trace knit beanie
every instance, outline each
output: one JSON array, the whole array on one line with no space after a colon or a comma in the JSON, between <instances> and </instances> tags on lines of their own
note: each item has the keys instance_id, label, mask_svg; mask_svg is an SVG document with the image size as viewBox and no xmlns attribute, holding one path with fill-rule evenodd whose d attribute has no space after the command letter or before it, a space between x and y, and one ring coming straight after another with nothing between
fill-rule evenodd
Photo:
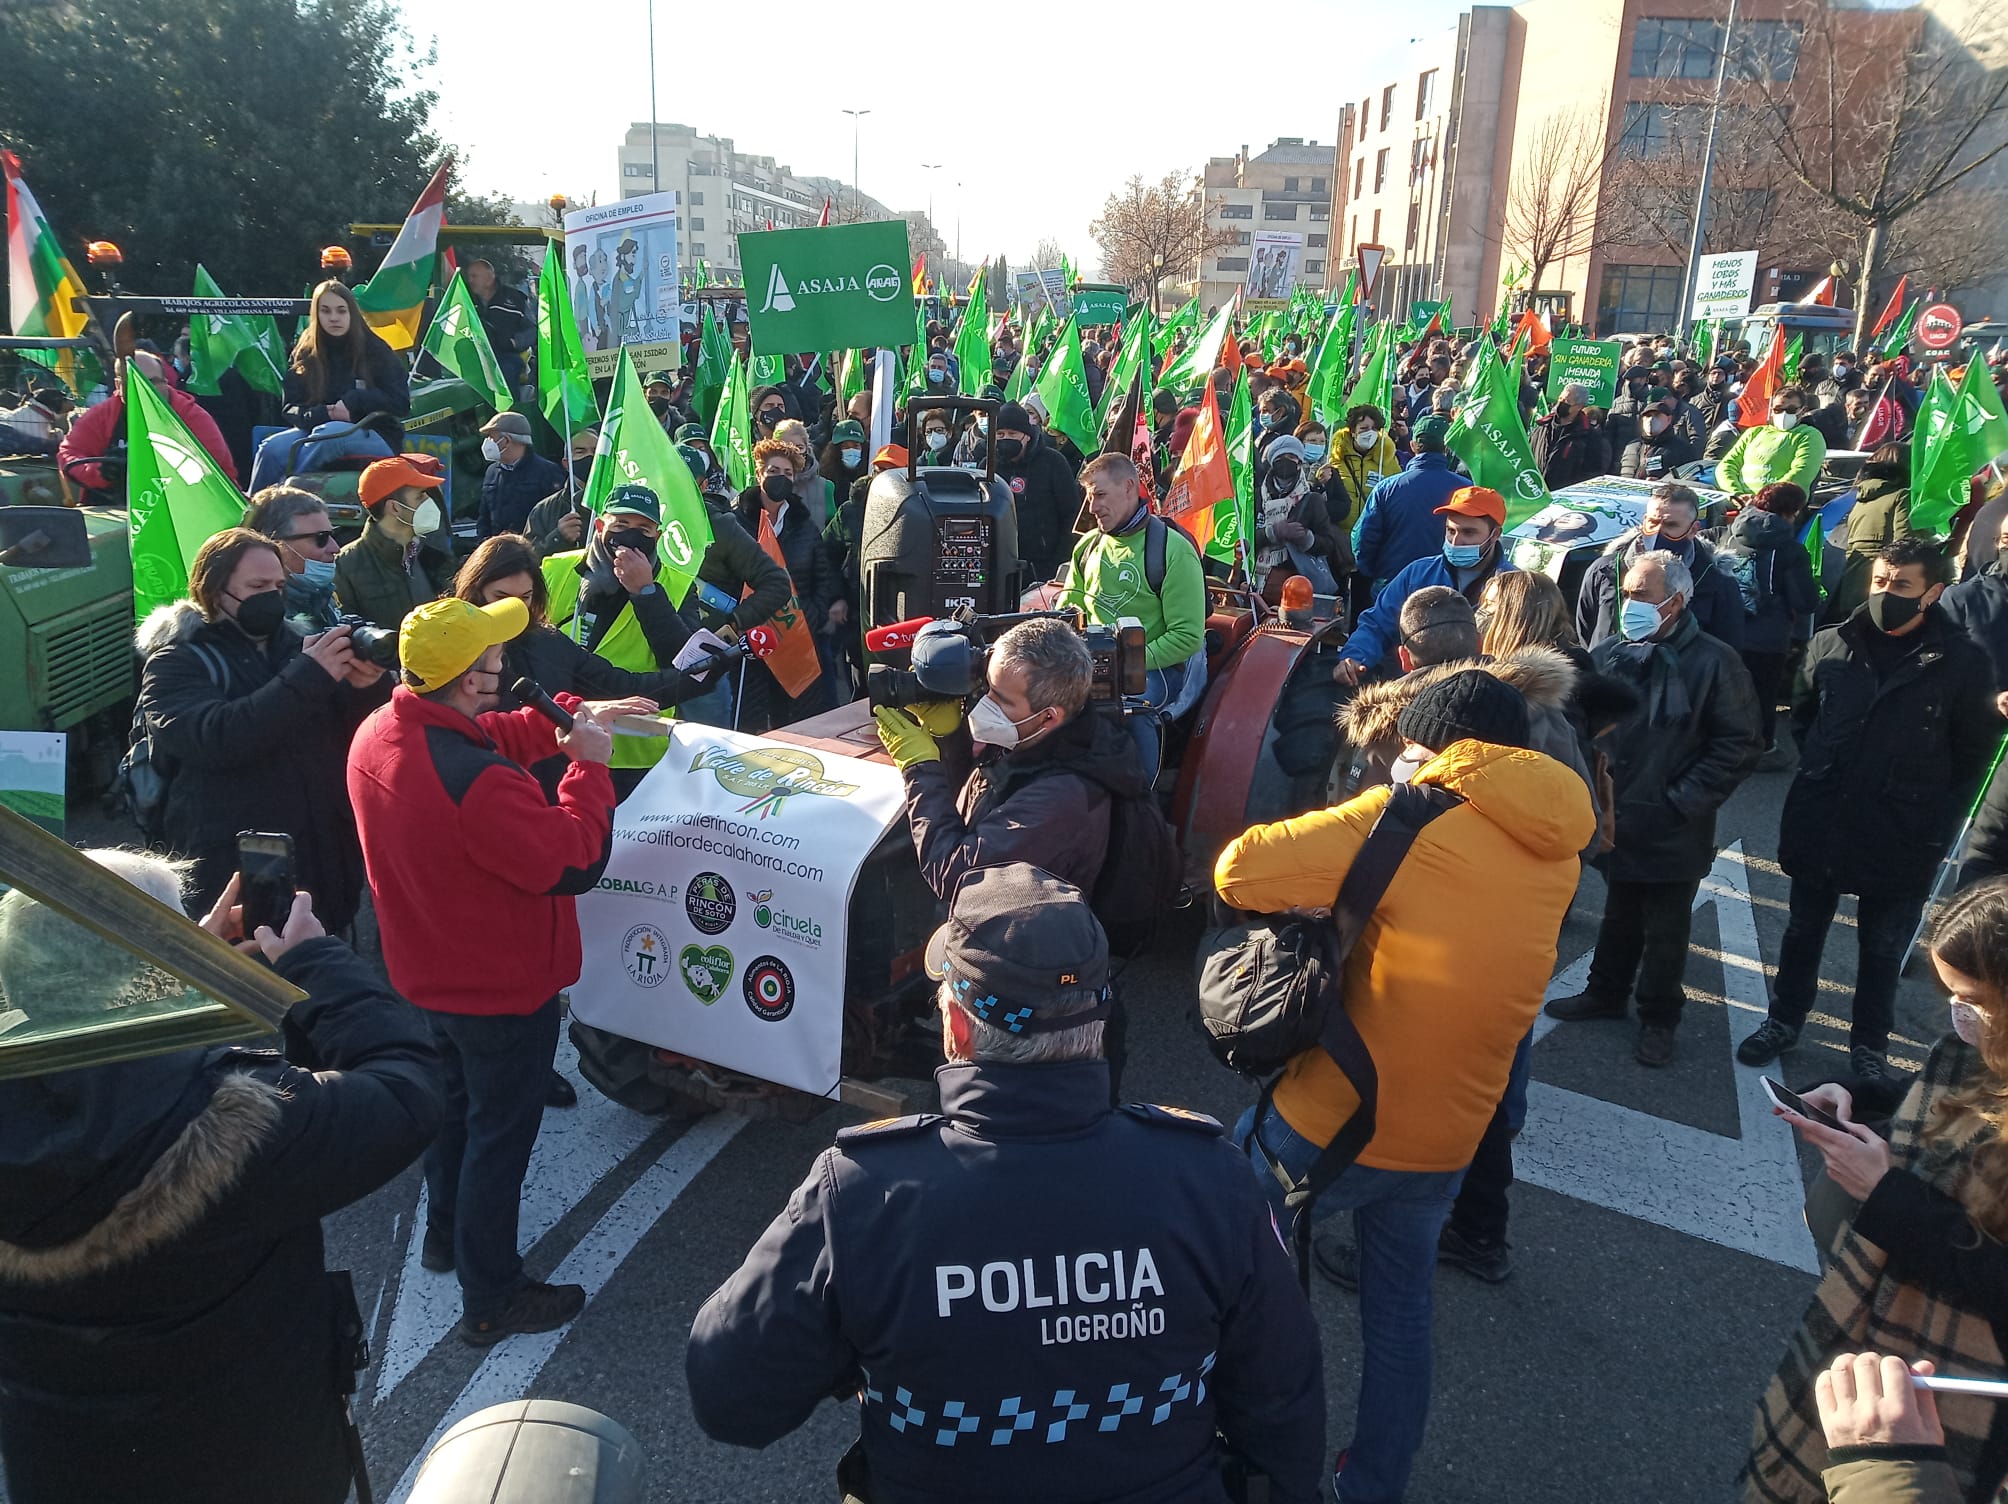
<instances>
[{"instance_id":1,"label":"knit beanie","mask_svg":"<svg viewBox=\"0 0 2008 1504\"><path fill-rule=\"evenodd\" d=\"M1489 672L1474 669L1457 672L1427 687L1402 711L1396 727L1403 738L1438 754L1460 740L1473 740L1494 745L1525 748L1530 738L1530 726L1526 701L1520 693Z\"/></svg>"}]
</instances>

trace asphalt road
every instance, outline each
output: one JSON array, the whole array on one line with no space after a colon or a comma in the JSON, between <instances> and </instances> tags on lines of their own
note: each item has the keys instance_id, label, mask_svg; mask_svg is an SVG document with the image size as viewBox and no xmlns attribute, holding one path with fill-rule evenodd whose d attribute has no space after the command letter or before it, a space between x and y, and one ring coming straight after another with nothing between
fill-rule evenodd
<instances>
[{"instance_id":1,"label":"asphalt road","mask_svg":"<svg viewBox=\"0 0 2008 1504\"><path fill-rule=\"evenodd\" d=\"M1748 936L1772 965L1783 926L1787 883L1772 861L1786 774L1754 776L1725 809L1718 834L1733 882L1698 907L1679 1055L1671 1069L1650 1072L1633 1062L1631 1024L1562 1025L1536 1044L1534 1113L1522 1142L1523 1182L1513 1190L1514 1276L1497 1288L1445 1269L1437 1279L1435 1405L1410 1497L1417 1504L1576 1500L1679 1504L1732 1499L1753 1407L1814 1285L1786 1128L1750 1107L1755 1083L1731 1064L1730 1047L1755 1023L1764 981ZM865 1115L835 1106L806 1125L714 1116L687 1128L631 1115L581 1086L581 1107L548 1113L525 1209L533 1272L581 1279L595 1292L580 1320L553 1339L515 1338L483 1355L449 1335L458 1300L452 1278L419 1271L412 1234L422 1183L416 1170L328 1222L330 1263L352 1269L377 1356L358 1401L379 1498L397 1498L433 1436L480 1404L527 1394L563 1398L610 1413L633 1432L651 1459L651 1500L789 1504L832 1497L832 1466L856 1430L847 1408L831 1402L801 1431L761 1454L714 1445L695 1429L684 1392L682 1350L695 1309L730 1271L836 1129ZM1197 1031L1188 982L1197 926L1187 915L1130 969L1133 1098L1200 1108L1230 1122L1253 1097L1248 1087L1212 1062ZM1360 1334L1353 1298L1318 1279L1313 1293L1329 1372L1331 1450L1350 1435ZM1915 1067L1945 1016L1921 955L1901 989L1894 1060ZM1845 1067L1845 1028L1821 1014L1781 1073L1795 1085ZM1587 876L1560 942L1559 987L1593 944L1603 884ZM1844 908L1824 970L1823 1001L1844 1011L1854 964L1851 909ZM1474 929L1489 923L1484 893L1458 896ZM931 1083L914 1083L912 1109L931 1107Z\"/></svg>"}]
</instances>

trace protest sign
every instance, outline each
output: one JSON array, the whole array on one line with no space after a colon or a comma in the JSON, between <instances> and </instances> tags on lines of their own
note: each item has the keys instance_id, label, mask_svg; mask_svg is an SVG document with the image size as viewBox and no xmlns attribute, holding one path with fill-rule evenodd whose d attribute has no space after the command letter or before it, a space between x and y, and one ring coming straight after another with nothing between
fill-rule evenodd
<instances>
[{"instance_id":1,"label":"protest sign","mask_svg":"<svg viewBox=\"0 0 2008 1504\"><path fill-rule=\"evenodd\" d=\"M909 279L908 225L902 219L851 225L743 233L737 238L744 275L753 352L764 355L906 344L912 340L914 308Z\"/></svg>"},{"instance_id":2,"label":"protest sign","mask_svg":"<svg viewBox=\"0 0 2008 1504\"><path fill-rule=\"evenodd\" d=\"M1758 252L1747 251L1706 255L1700 258L1690 315L1696 319L1739 318L1748 313L1755 281Z\"/></svg>"},{"instance_id":3,"label":"protest sign","mask_svg":"<svg viewBox=\"0 0 2008 1504\"><path fill-rule=\"evenodd\" d=\"M834 1095L842 1073L841 1054L848 904L865 858L904 809L903 779L893 767L678 721L667 753L616 812L611 857L596 888L577 902L584 964L570 995L573 1017L596 1028L819 1095Z\"/></svg>"},{"instance_id":4,"label":"protest sign","mask_svg":"<svg viewBox=\"0 0 2008 1504\"><path fill-rule=\"evenodd\" d=\"M1619 341L1598 341L1556 337L1551 342L1550 363L1545 392L1547 403L1552 406L1566 386L1572 383L1581 384L1590 391L1588 406L1608 408L1616 396L1622 349Z\"/></svg>"},{"instance_id":5,"label":"protest sign","mask_svg":"<svg viewBox=\"0 0 2008 1504\"><path fill-rule=\"evenodd\" d=\"M1304 237L1299 233L1263 230L1256 232L1244 289L1244 297L1255 299L1287 299L1296 282L1302 259Z\"/></svg>"},{"instance_id":6,"label":"protest sign","mask_svg":"<svg viewBox=\"0 0 2008 1504\"><path fill-rule=\"evenodd\" d=\"M1113 284L1083 284L1074 291L1072 310L1079 326L1086 327L1115 324L1123 321L1128 307L1128 291L1124 286Z\"/></svg>"},{"instance_id":7,"label":"protest sign","mask_svg":"<svg viewBox=\"0 0 2008 1504\"><path fill-rule=\"evenodd\" d=\"M589 372L596 381L614 376L617 352L625 346L640 370L675 369L679 363L682 303L678 272L676 193L666 191L573 211L564 215L570 298Z\"/></svg>"}]
</instances>

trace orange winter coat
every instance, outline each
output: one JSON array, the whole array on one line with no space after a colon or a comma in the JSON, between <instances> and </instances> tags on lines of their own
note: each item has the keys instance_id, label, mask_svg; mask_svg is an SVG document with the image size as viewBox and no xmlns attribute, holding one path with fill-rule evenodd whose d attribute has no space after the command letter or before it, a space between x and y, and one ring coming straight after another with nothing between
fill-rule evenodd
<instances>
[{"instance_id":1,"label":"orange winter coat","mask_svg":"<svg viewBox=\"0 0 2008 1504\"><path fill-rule=\"evenodd\" d=\"M1380 1084L1376 1132L1358 1161L1373 1168L1414 1172L1453 1171L1467 1166L1504 1091L1513 1055L1539 1009L1554 967L1558 932L1579 878L1578 854L1594 835L1595 818L1583 778L1545 754L1466 740L1455 743L1415 774L1415 783L1440 785L1466 800L1426 825L1400 867L1344 969L1346 1007L1375 1061ZM1249 830L1227 847L1216 864L1215 884L1226 903L1256 912L1328 907L1389 797L1382 786L1335 807ZM1274 1104L1291 1128L1322 1147L1358 1105L1356 1095L1329 1055L1315 1047L1292 1060L1275 1090Z\"/></svg>"}]
</instances>

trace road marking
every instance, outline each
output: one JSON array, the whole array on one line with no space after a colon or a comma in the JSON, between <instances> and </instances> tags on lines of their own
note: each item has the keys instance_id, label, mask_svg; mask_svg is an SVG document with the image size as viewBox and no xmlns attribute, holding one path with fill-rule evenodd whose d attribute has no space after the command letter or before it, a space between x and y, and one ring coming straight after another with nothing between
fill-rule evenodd
<instances>
[{"instance_id":1,"label":"road marking","mask_svg":"<svg viewBox=\"0 0 2008 1504\"><path fill-rule=\"evenodd\" d=\"M589 1086L581 1085L577 1107L546 1112L525 1181L519 1223L519 1246L530 1249L658 1128L661 1122L617 1105ZM378 1407L452 1330L461 1314L459 1288L455 1275L422 1270L420 1256L426 1220L427 1193L421 1184L392 1310L390 1331L383 1344L372 1404ZM577 1052L568 1038L561 1037L556 1064L570 1076L577 1078Z\"/></svg>"},{"instance_id":2,"label":"road marking","mask_svg":"<svg viewBox=\"0 0 2008 1504\"><path fill-rule=\"evenodd\" d=\"M1731 1023L1728 1057L1736 1088L1740 1136L1727 1137L1537 1081L1530 1084L1528 1121L1515 1146L1515 1174L1530 1183L1799 1270L1818 1273L1816 1250L1803 1220L1804 1187L1793 1134L1774 1118L1760 1083L1761 1070L1736 1064L1733 1053L1740 1033ZM1739 841L1719 853L1694 905L1716 905L1727 998L1732 1006L1762 1017L1769 1005L1745 859ZM1584 955L1555 977L1547 991L1550 999L1582 991L1593 957ZM1543 1012L1533 1029L1536 1043L1559 1023Z\"/></svg>"},{"instance_id":3,"label":"road marking","mask_svg":"<svg viewBox=\"0 0 2008 1504\"><path fill-rule=\"evenodd\" d=\"M749 1123L746 1117L726 1112L700 1120L669 1145L614 1204L550 1276L553 1283L578 1283L585 1287L588 1303L600 1292L639 1242L707 1165ZM524 1397L570 1330L566 1328L554 1332L512 1337L492 1348L406 1469L392 1494L392 1504L404 1504L426 1456L455 1421L488 1406Z\"/></svg>"}]
</instances>

